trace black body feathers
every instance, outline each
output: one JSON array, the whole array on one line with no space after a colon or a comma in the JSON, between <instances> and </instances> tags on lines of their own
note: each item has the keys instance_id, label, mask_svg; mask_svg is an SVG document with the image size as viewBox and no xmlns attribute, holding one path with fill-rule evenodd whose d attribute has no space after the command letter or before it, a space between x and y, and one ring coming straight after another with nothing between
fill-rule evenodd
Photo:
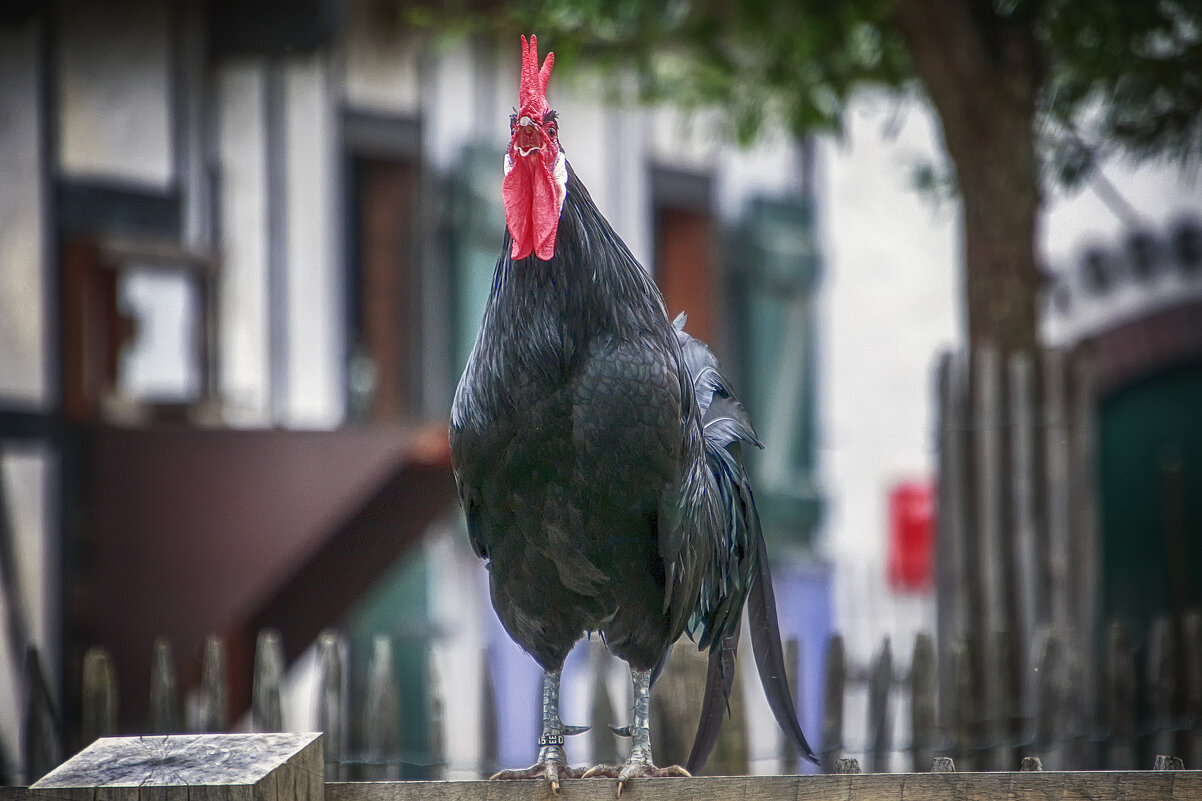
<instances>
[{"instance_id":1,"label":"black body feathers","mask_svg":"<svg viewBox=\"0 0 1202 801\"><path fill-rule=\"evenodd\" d=\"M472 548L489 563L492 602L507 632L545 669L558 670L575 642L589 631L599 631L614 654L643 671L659 665L673 642L686 631L710 652L710 677L690 770L704 764L725 710L742 611L746 601L762 681L780 723L805 756L813 757L799 727L785 680L773 598L758 518L739 450L743 442L759 446L744 409L729 391L710 350L668 320L658 288L605 221L570 167L553 259L511 259L507 232L480 333L453 401L451 434L452 454Z\"/></svg>"}]
</instances>

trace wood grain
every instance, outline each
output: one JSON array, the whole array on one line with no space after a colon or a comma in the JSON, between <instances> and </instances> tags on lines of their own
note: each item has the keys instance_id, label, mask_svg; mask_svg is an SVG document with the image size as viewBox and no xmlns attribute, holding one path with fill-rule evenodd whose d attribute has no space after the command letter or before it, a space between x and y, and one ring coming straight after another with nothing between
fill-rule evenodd
<instances>
[{"instance_id":1,"label":"wood grain","mask_svg":"<svg viewBox=\"0 0 1202 801\"><path fill-rule=\"evenodd\" d=\"M930 773L644 779L631 782L621 797L626 801L766 801L771 798L786 801L1068 801L1197 801L1202 798L1202 771L1091 771L1081 772ZM320 754L315 754L317 772L293 764L287 771L273 773L273 781L256 789L255 798L276 801L324 801L339 801L554 801L547 785L538 781L372 782L332 782L319 786ZM139 798L143 801L205 801L232 798L218 785L168 788L126 787L123 795L115 794L120 788L58 788L51 793L35 788L0 787L0 801L98 801L102 799ZM566 781L557 801L615 801L617 783L608 779L579 779Z\"/></svg>"},{"instance_id":2,"label":"wood grain","mask_svg":"<svg viewBox=\"0 0 1202 801\"><path fill-rule=\"evenodd\" d=\"M155 736L102 738L28 788L24 801L324 801L324 791L321 734L255 734ZM23 801L7 797L2 801Z\"/></svg>"},{"instance_id":3,"label":"wood grain","mask_svg":"<svg viewBox=\"0 0 1202 801\"><path fill-rule=\"evenodd\" d=\"M932 773L737 777L711 777L687 779L648 779L632 781L622 793L622 801L705 801L786 799L790 801L1016 801L1197 801L1202 798L1202 771L1167 772L1083 772ZM327 783L325 801L547 801L553 798L544 782L508 782L467 781L459 782ZM582 779L565 781L559 801L615 801L616 782L605 779Z\"/></svg>"}]
</instances>

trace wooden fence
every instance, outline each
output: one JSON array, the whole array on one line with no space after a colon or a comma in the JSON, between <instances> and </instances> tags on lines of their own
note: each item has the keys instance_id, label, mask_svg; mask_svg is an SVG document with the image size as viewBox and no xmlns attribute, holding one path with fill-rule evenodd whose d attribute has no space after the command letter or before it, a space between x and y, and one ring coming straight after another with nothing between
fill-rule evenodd
<instances>
[{"instance_id":1,"label":"wooden fence","mask_svg":"<svg viewBox=\"0 0 1202 801\"><path fill-rule=\"evenodd\" d=\"M109 801L185 798L197 801L327 801L464 801L527 801L552 795L545 781L471 782L322 782L322 735L312 734L260 734L106 738L96 742L29 788L0 787L0 801L65 801L103 798ZM790 798L799 801L904 801L905 797L935 801L975 799L982 801L1045 801L1050 798L1087 798L1093 801L1193 801L1202 795L1202 772L1180 770L1180 765L1163 759L1154 771L1045 773L1033 758L1018 772L961 774L949 771L948 759L930 773L860 775L850 759L842 775L635 779L624 794L635 801L686 801L733 798L755 799ZM568 779L561 794L579 801L601 801L621 797L612 779Z\"/></svg>"},{"instance_id":2,"label":"wooden fence","mask_svg":"<svg viewBox=\"0 0 1202 801\"><path fill-rule=\"evenodd\" d=\"M1138 665L1133 640L1120 622L1107 628L1107 658L1088 686L1103 688L1096 701L1104 711L1093 727L1086 727L1074 705L1082 673L1091 664L1051 628L1039 633L1032 651L1033 705L1014 711L1013 699L1002 694L996 707L981 707L976 689L981 681L968 637L952 644L951 682L939 685L934 638L921 633L905 658L896 661L890 641L883 641L870 665L848 664L841 636L832 637L825 647L824 721L820 732L809 732L821 755L823 772L839 773L841 762L851 757L867 772L887 772L892 764L916 772L929 771L937 758L951 758L961 771L1017 768L1024 757L1039 757L1049 769L1150 767L1157 755L1177 755L1189 769L1202 767L1202 614L1191 611L1183 640L1166 620L1158 621L1145 648L1146 661ZM328 780L386 780L402 777L401 764L423 764L422 778L439 778L446 761L448 740L443 721L443 692L436 670L427 669L428 734L420 744L401 742L400 705L390 642L378 637L363 687L350 687L346 645L340 633L323 632L317 644L319 669L312 704L325 737L325 774ZM39 778L62 760L62 739L84 743L118 732L117 668L103 648L88 651L80 677L82 706L78 737L63 738L32 651L28 668L35 671L25 713L23 774L4 780L10 785ZM169 643L159 641L152 652L149 719L139 733L230 732L227 668L221 641L211 637L205 647L201 680L183 704ZM653 736L659 763L685 761L697 717L706 662L691 648L677 648L653 694ZM285 730L282 645L277 634L267 630L258 636L251 708L242 725L263 732ZM748 724L738 691L707 771L711 776L749 773ZM597 762L618 759L618 744L607 724L620 719L602 679L593 688L591 751ZM480 693L483 725L479 773L486 776L497 768L498 729L495 692L487 679ZM851 693L867 694L866 739L855 743L845 739L847 699ZM1174 706L1175 653L1181 655L1193 682L1186 691L1187 706ZM779 768L786 774L801 771L795 755L783 753ZM799 645L788 643L785 650L795 661ZM1003 652L1013 646L999 639L993 646ZM736 679L750 668L748 653Z\"/></svg>"},{"instance_id":3,"label":"wooden fence","mask_svg":"<svg viewBox=\"0 0 1202 801\"><path fill-rule=\"evenodd\" d=\"M993 349L943 355L937 371L938 529L936 596L938 640L935 644L944 737L969 766L983 771L1014 765L1016 745L1049 755L1056 765L1072 769L1127 768L1147 762L1156 753L1182 753L1191 767L1202 767L1198 727L1202 712L1202 630L1197 611L1187 609L1178 591L1165 617L1102 622L1102 549L1098 505L1098 409L1108 378L1100 376L1089 346L1049 350L1003 358ZM1184 531L1164 531L1165 540L1187 536Z\"/></svg>"}]
</instances>

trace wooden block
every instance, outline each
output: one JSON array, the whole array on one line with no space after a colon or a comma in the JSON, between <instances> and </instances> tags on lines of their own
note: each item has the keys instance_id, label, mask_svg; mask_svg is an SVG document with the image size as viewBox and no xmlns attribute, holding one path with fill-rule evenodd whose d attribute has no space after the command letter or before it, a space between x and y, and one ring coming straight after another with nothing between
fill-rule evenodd
<instances>
[{"instance_id":1,"label":"wooden block","mask_svg":"<svg viewBox=\"0 0 1202 801\"><path fill-rule=\"evenodd\" d=\"M324 801L323 764L321 733L266 733L262 734L219 734L101 738L30 787L28 801L291 801Z\"/></svg>"}]
</instances>

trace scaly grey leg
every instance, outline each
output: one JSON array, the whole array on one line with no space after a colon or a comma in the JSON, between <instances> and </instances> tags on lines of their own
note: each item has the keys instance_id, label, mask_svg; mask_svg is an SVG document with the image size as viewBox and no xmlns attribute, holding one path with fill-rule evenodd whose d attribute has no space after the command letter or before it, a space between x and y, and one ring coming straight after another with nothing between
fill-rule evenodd
<instances>
[{"instance_id":1,"label":"scaly grey leg","mask_svg":"<svg viewBox=\"0 0 1202 801\"><path fill-rule=\"evenodd\" d=\"M584 770L567 766L563 748L565 736L583 732L587 727L564 727L559 714L561 670L544 671L542 701L542 731L538 742L540 746L536 763L529 768L513 770L501 770L490 778L496 780L545 778L549 782L552 792L557 795L563 778L579 778Z\"/></svg>"}]
</instances>

